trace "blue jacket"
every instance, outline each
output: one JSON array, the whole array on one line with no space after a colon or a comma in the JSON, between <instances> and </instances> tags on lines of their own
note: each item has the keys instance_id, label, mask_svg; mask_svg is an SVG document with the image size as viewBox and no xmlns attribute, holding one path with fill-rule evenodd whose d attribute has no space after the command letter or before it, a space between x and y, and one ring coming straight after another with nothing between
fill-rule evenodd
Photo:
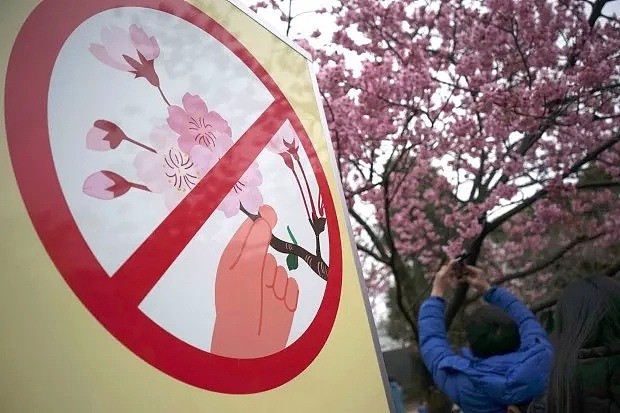
<instances>
[{"instance_id":1,"label":"blue jacket","mask_svg":"<svg viewBox=\"0 0 620 413\"><path fill-rule=\"evenodd\" d=\"M552 356L552 346L544 330L526 306L507 290L494 287L485 294L485 300L507 312L517 322L521 340L521 346L517 352L482 359L474 356L465 348L460 356L452 351L447 339L444 317L445 301L438 297L430 297L422 304L419 315L419 331L421 355L436 384L452 401L460 406L464 413L505 413L508 405L526 403L544 392L546 387Z\"/></svg>"}]
</instances>

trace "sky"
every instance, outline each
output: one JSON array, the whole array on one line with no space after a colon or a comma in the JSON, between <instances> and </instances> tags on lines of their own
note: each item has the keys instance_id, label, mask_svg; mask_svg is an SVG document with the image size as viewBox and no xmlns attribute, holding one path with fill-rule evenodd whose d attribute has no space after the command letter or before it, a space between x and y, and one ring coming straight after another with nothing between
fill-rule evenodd
<instances>
[{"instance_id":1,"label":"sky","mask_svg":"<svg viewBox=\"0 0 620 413\"><path fill-rule=\"evenodd\" d=\"M326 15L318 15L312 11L325 7L328 9L332 6L336 5L340 2L333 0L315 0L311 1L305 0L293 0L292 5L292 15L297 17L293 21L292 28L289 37L293 39L300 38L307 38L314 30L318 29L325 34L330 33L335 29L335 25L331 21L330 17ZM259 16L273 28L282 34L286 33L286 23L281 21L277 12L270 10L263 9L259 11ZM249 7L257 2L254 0L236 0L237 2ZM329 41L329 36L324 35L319 39L324 43ZM284 5L284 11L288 13L288 2L281 1Z\"/></svg>"},{"instance_id":2,"label":"sky","mask_svg":"<svg viewBox=\"0 0 620 413\"><path fill-rule=\"evenodd\" d=\"M317 28L325 34L330 33L334 30L335 26L327 15L320 16L310 12L324 7L328 9L332 6L339 4L338 0L293 0L292 4L293 10L293 15L304 13L295 19L290 35L291 38L307 37ZM267 21L273 28L277 29L280 33L284 34L286 30L286 24L280 20L277 12L269 12L263 9L259 14L263 20ZM604 15L612 16L615 12L616 16L620 16L620 0L613 0L607 3L603 11ZM256 0L233 0L249 7L257 2ZM324 35L319 39L324 43L329 41L329 36ZM287 12L288 2L280 0Z\"/></svg>"}]
</instances>

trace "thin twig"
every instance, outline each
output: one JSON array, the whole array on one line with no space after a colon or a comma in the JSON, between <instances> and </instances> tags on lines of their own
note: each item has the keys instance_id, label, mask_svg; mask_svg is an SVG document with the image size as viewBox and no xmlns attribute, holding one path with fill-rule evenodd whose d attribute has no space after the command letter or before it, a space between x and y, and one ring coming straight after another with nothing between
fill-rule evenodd
<instances>
[{"instance_id":1,"label":"thin twig","mask_svg":"<svg viewBox=\"0 0 620 413\"><path fill-rule=\"evenodd\" d=\"M269 245L277 251L288 255L290 254L295 255L304 260L313 271L321 278L326 281L328 277L328 266L322 258L312 254L302 247L298 245L287 242L280 239L273 234ZM239 209L248 217L253 220L260 218L260 215L250 213L241 204Z\"/></svg>"}]
</instances>

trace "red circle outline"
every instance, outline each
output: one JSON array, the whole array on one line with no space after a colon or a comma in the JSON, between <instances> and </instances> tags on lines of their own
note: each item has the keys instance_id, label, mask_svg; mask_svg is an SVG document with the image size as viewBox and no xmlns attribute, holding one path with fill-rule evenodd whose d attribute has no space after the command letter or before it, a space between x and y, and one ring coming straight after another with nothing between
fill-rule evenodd
<instances>
[{"instance_id":1,"label":"red circle outline","mask_svg":"<svg viewBox=\"0 0 620 413\"><path fill-rule=\"evenodd\" d=\"M342 283L342 252L338 221L332 196L323 170L309 138L296 114L272 78L243 45L221 26L195 7L181 0L102 0L95 2L77 0L44 0L34 10L21 28L12 50L7 70L5 96L5 112L7 139L13 167L21 194L38 235L60 273L82 303L105 328L129 349L151 365L171 376L190 385L217 392L236 394L255 393L275 388L291 380L307 368L322 349L332 329L338 308ZM60 187L51 153L47 117L47 100L51 74L58 54L71 33L85 20L103 11L117 7L144 7L172 14L205 31L229 49L255 73L276 99L285 102L290 120L298 134L311 163L324 199L330 243L330 265L325 293L317 314L308 328L298 340L278 353L258 359L230 359L199 350L168 333L152 321L137 308L124 304L107 275L90 250L74 221Z\"/></svg>"}]
</instances>

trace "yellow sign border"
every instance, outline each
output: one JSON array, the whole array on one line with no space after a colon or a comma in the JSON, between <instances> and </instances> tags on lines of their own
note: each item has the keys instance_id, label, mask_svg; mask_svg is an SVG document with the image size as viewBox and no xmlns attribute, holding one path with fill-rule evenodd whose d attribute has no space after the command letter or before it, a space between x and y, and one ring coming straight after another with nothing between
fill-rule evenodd
<instances>
[{"instance_id":1,"label":"yellow sign border","mask_svg":"<svg viewBox=\"0 0 620 413\"><path fill-rule=\"evenodd\" d=\"M276 389L262 393L242 396L218 394L189 386L166 375L138 358L106 331L81 304L58 273L38 238L27 214L14 177L8 152L4 114L5 105L4 90L9 55L19 29L39 1L24 0L17 2L4 2L0 8L3 24L0 28L0 66L2 98L0 102L0 136L2 143L0 158L0 177L3 199L0 215L0 261L3 267L3 287L0 291L0 325L4 334L0 346L2 365L0 376L0 410L10 412L60 411L123 412L159 412L182 411L237 412L249 411L270 412L384 412L389 411L382 360L377 353L376 331L369 323L368 302L362 292L354 249L347 245L346 235L353 246L345 208L338 209L338 217L343 237L343 286L339 311L330 337L316 360L294 380ZM326 174L336 204L344 206L342 189L333 172L335 163L333 153L325 138L327 130L322 122L322 108L317 102L314 88L300 88L300 84L314 84L314 76L304 54L291 53L290 46L241 11L239 7L227 1L190 1L233 34L267 69L298 114L315 147Z\"/></svg>"}]
</instances>

